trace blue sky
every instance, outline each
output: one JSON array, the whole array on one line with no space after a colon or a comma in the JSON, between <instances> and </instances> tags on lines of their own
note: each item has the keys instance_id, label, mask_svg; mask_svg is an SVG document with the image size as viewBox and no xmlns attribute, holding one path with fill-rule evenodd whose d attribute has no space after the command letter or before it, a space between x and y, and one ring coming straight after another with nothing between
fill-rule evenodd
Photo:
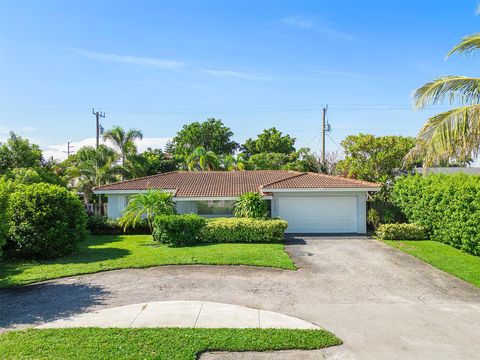
<instances>
[{"instance_id":1,"label":"blue sky","mask_svg":"<svg viewBox=\"0 0 480 360\"><path fill-rule=\"evenodd\" d=\"M480 17L475 15L477 1L453 0L370 1L364 0L338 1L283 1L279 0L233 1L52 1L1 0L0 5L0 140L12 129L40 144L48 153L60 158L68 140L78 146L92 142L95 130L91 107L100 108L107 113L102 125L106 128L116 125L141 129L147 139L143 146L160 145L184 124L212 117L221 118L234 132L239 142L273 126L296 137L298 145L319 150L321 109L325 103L329 105L328 118L333 129L327 142L327 150L335 150L344 136L362 131L380 135L391 134L415 135L426 118L443 107L419 112L412 110L410 96L415 88L437 76L448 74L474 75L479 66L476 59L458 57L444 61L445 53L465 35L479 31Z\"/></svg>"}]
</instances>

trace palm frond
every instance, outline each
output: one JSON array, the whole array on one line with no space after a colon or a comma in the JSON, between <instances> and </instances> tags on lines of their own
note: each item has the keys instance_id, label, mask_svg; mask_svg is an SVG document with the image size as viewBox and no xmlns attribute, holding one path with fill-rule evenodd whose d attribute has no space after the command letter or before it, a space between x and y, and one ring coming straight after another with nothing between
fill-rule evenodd
<instances>
[{"instance_id":1,"label":"palm frond","mask_svg":"<svg viewBox=\"0 0 480 360\"><path fill-rule=\"evenodd\" d=\"M455 159L464 159L472 156L476 156L479 152L480 134L480 105L470 105L447 111L431 117L422 128L417 136L415 147L409 152L405 158L405 164L414 162L422 158L425 166L430 166L442 160Z\"/></svg>"},{"instance_id":2,"label":"palm frond","mask_svg":"<svg viewBox=\"0 0 480 360\"><path fill-rule=\"evenodd\" d=\"M424 85L415 91L413 97L415 108L424 108L424 107L432 104L439 103L446 99L451 103L457 101L463 104L480 103L480 78L476 78L463 76L446 76L435 79L435 80Z\"/></svg>"},{"instance_id":3,"label":"palm frond","mask_svg":"<svg viewBox=\"0 0 480 360\"><path fill-rule=\"evenodd\" d=\"M461 42L454 47L447 55L447 58L454 54L466 54L470 55L472 54L479 49L480 49L480 33L476 33L463 37Z\"/></svg>"}]
</instances>

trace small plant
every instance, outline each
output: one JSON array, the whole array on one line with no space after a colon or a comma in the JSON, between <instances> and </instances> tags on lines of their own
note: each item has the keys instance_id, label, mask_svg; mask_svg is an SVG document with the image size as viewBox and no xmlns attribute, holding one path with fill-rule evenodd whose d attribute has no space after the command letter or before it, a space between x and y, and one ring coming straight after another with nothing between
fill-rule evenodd
<instances>
[{"instance_id":1,"label":"small plant","mask_svg":"<svg viewBox=\"0 0 480 360\"><path fill-rule=\"evenodd\" d=\"M374 230L376 230L380 223L380 217L378 212L376 209L370 208L367 215L367 222L371 227Z\"/></svg>"},{"instance_id":2,"label":"small plant","mask_svg":"<svg viewBox=\"0 0 480 360\"><path fill-rule=\"evenodd\" d=\"M383 223L388 224L393 223L395 220L395 214L393 210L391 209L385 209L383 215Z\"/></svg>"},{"instance_id":3,"label":"small plant","mask_svg":"<svg viewBox=\"0 0 480 360\"><path fill-rule=\"evenodd\" d=\"M267 204L260 193L256 192L247 192L239 197L239 198L235 203L233 212L235 217L240 218L245 218L262 219L267 217L268 213L267 208Z\"/></svg>"},{"instance_id":4,"label":"small plant","mask_svg":"<svg viewBox=\"0 0 480 360\"><path fill-rule=\"evenodd\" d=\"M122 217L117 221L125 230L129 227L135 227L145 218L151 233L153 230L153 226L154 218L159 215L168 215L175 214L175 204L173 200L173 194L156 190L149 190L145 193L134 194L130 199L125 209L124 209Z\"/></svg>"},{"instance_id":5,"label":"small plant","mask_svg":"<svg viewBox=\"0 0 480 360\"><path fill-rule=\"evenodd\" d=\"M172 246L188 246L200 242L203 228L206 226L206 219L196 214L185 214L183 215L161 215L156 217L154 223L153 237L155 241Z\"/></svg>"},{"instance_id":6,"label":"small plant","mask_svg":"<svg viewBox=\"0 0 480 360\"><path fill-rule=\"evenodd\" d=\"M378 227L376 234L380 239L387 240L423 240L427 239L427 236L425 230L422 226L415 224L402 224L396 223L394 224L383 224Z\"/></svg>"}]
</instances>

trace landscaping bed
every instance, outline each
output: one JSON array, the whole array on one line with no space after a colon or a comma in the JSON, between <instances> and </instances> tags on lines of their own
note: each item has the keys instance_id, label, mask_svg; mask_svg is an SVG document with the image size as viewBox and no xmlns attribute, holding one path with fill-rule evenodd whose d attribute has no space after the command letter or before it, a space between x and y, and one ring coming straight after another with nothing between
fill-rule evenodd
<instances>
[{"instance_id":1,"label":"landscaping bed","mask_svg":"<svg viewBox=\"0 0 480 360\"><path fill-rule=\"evenodd\" d=\"M208 351L264 351L297 349L308 350L318 349L341 344L340 340L332 334L324 330L261 329L192 329L188 328L124 329L75 328L67 329L31 330L6 333L0 336L0 347L3 359L162 359L195 360L200 353Z\"/></svg>"},{"instance_id":2,"label":"landscaping bed","mask_svg":"<svg viewBox=\"0 0 480 360\"><path fill-rule=\"evenodd\" d=\"M85 241L79 244L77 249L73 254L55 259L32 261L0 261L0 288L23 285L45 280L108 270L128 268L141 268L162 265L178 265L197 264L220 265L247 265L271 267L285 269L295 269L293 262L285 251L283 243L237 243L203 244L186 247L170 247L154 242L151 235L112 235L108 236L91 236Z\"/></svg>"},{"instance_id":3,"label":"landscaping bed","mask_svg":"<svg viewBox=\"0 0 480 360\"><path fill-rule=\"evenodd\" d=\"M385 243L414 256L437 268L463 280L473 285L480 287L480 257L469 254L443 243L435 241L422 241L388 240L384 240Z\"/></svg>"}]
</instances>

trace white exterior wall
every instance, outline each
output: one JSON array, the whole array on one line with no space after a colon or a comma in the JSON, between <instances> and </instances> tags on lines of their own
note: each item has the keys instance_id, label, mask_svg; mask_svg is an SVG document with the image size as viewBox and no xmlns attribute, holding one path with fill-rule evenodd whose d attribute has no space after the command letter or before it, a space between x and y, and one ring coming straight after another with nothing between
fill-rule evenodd
<instances>
[{"instance_id":1,"label":"white exterior wall","mask_svg":"<svg viewBox=\"0 0 480 360\"><path fill-rule=\"evenodd\" d=\"M279 217L279 197L290 197L347 197L352 196L357 198L356 205L357 203L357 232L361 234L366 233L366 192L336 191L330 191L326 192L277 192L273 193L272 206L272 217Z\"/></svg>"}]
</instances>

